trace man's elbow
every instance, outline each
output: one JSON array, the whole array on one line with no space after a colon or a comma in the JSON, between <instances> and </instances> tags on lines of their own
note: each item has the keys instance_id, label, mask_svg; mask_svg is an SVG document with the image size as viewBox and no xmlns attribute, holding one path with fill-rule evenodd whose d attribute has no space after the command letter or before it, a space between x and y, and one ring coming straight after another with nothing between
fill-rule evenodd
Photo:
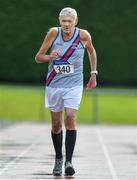
<instances>
[{"instance_id":1,"label":"man's elbow","mask_svg":"<svg viewBox=\"0 0 137 180\"><path fill-rule=\"evenodd\" d=\"M35 57L35 61L36 63L40 63L39 59L39 55L36 55Z\"/></svg>"}]
</instances>

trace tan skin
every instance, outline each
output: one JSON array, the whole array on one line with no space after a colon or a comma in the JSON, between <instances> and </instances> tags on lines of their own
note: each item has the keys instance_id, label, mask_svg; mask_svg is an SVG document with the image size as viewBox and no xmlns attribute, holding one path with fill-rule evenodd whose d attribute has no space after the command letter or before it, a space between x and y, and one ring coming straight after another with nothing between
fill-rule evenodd
<instances>
[{"instance_id":1,"label":"tan skin","mask_svg":"<svg viewBox=\"0 0 137 180\"><path fill-rule=\"evenodd\" d=\"M48 62L52 61L52 59L57 58L60 56L59 51L57 50L52 51L50 54L46 54L51 45L55 38L57 34L57 28L51 28L47 34L42 45L40 49L36 55L35 59L37 63ZM96 70L97 63L96 52L94 47L93 46L90 34L89 35L88 31L80 29L80 39L82 43L87 50L90 62L92 72L94 70ZM59 17L59 22L63 32L63 36L64 40L70 40L73 35L78 19L74 18L76 17L68 16L64 16L66 17ZM76 130L76 114L77 110L69 108L65 108L65 128L69 130ZM60 133L60 132L62 129L62 111L60 112L52 112L51 110L52 126L52 132L56 134ZM91 90L96 87L97 84L96 79L96 75L94 74L92 74L87 84L86 90Z\"/></svg>"}]
</instances>

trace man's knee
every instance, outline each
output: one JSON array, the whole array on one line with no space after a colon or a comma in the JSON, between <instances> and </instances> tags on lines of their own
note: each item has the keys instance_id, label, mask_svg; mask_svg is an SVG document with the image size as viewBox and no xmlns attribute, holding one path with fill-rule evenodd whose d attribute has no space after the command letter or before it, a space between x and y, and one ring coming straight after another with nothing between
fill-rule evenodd
<instances>
[{"instance_id":1,"label":"man's knee","mask_svg":"<svg viewBox=\"0 0 137 180\"><path fill-rule=\"evenodd\" d=\"M75 129L75 124L76 114L72 112L73 113L70 112L66 114L65 125L67 130L68 129L70 130Z\"/></svg>"},{"instance_id":2,"label":"man's knee","mask_svg":"<svg viewBox=\"0 0 137 180\"><path fill-rule=\"evenodd\" d=\"M76 116L75 113L71 112L70 112L66 114L66 119L67 121L71 121L75 120Z\"/></svg>"},{"instance_id":3,"label":"man's knee","mask_svg":"<svg viewBox=\"0 0 137 180\"><path fill-rule=\"evenodd\" d=\"M52 131L55 135L56 134L60 133L62 129L62 125L60 121L56 122L55 120L52 124Z\"/></svg>"},{"instance_id":4,"label":"man's knee","mask_svg":"<svg viewBox=\"0 0 137 180\"><path fill-rule=\"evenodd\" d=\"M56 134L60 133L62 129L62 112L51 112L52 120L52 132Z\"/></svg>"}]
</instances>

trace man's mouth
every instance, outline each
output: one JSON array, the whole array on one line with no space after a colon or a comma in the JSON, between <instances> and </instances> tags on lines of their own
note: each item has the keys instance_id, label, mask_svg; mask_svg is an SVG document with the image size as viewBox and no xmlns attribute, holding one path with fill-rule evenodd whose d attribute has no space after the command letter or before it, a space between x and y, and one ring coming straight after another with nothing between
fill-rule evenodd
<instances>
[{"instance_id":1,"label":"man's mouth","mask_svg":"<svg viewBox=\"0 0 137 180\"><path fill-rule=\"evenodd\" d=\"M69 28L68 27L64 27L64 30L69 30Z\"/></svg>"}]
</instances>

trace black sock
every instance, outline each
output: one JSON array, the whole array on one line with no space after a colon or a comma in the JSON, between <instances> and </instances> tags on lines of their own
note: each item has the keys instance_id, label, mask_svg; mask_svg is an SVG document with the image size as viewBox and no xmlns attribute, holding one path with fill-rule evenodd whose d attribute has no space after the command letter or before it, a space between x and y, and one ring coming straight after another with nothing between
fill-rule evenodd
<instances>
[{"instance_id":1,"label":"black sock","mask_svg":"<svg viewBox=\"0 0 137 180\"><path fill-rule=\"evenodd\" d=\"M70 161L71 162L72 161L72 157L75 145L76 139L76 130L67 130L66 133L65 145L66 153L66 161Z\"/></svg>"},{"instance_id":2,"label":"black sock","mask_svg":"<svg viewBox=\"0 0 137 180\"><path fill-rule=\"evenodd\" d=\"M58 159L62 158L62 139L63 139L62 135L62 131L58 134L54 134L52 131L51 133L54 147L56 155L57 160Z\"/></svg>"}]
</instances>

